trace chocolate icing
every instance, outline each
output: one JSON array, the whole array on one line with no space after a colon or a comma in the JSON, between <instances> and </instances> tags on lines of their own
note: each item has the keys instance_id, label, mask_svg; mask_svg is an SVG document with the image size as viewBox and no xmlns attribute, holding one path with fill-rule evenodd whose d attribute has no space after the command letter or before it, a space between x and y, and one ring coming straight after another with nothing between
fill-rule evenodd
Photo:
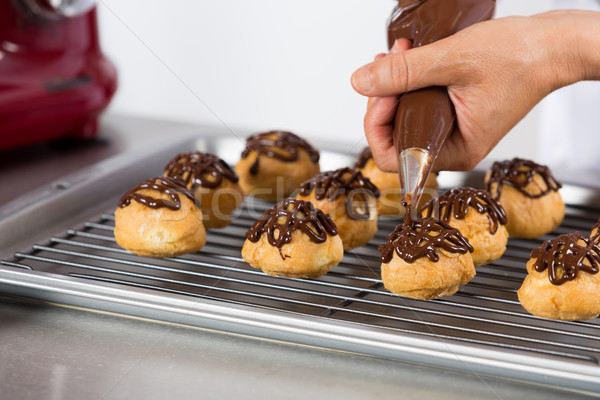
<instances>
[{"instance_id":1,"label":"chocolate icing","mask_svg":"<svg viewBox=\"0 0 600 400\"><path fill-rule=\"evenodd\" d=\"M591 240L596 243L600 243L600 220L598 220L598 222L593 226L591 232L593 233L590 237ZM594 233L592 232L597 231Z\"/></svg>"},{"instance_id":2,"label":"chocolate icing","mask_svg":"<svg viewBox=\"0 0 600 400\"><path fill-rule=\"evenodd\" d=\"M494 195L494 199L499 199L504 183L513 187L526 196L533 198L538 198L543 196L552 191L558 191L562 186L553 176L548 167L536 163L532 161L518 158L501 162L495 162L492 166L488 180L486 184L486 190L492 192L492 184L497 184ZM542 187L536 183L534 184L540 192L534 193L526 190L527 186L532 183L535 175L539 175L545 183L545 187Z\"/></svg>"},{"instance_id":3,"label":"chocolate icing","mask_svg":"<svg viewBox=\"0 0 600 400\"><path fill-rule=\"evenodd\" d=\"M298 160L298 148L302 148L308 152L309 156L313 163L317 163L320 157L319 152L303 139L290 132L282 131L271 131L251 136L246 139L246 146L240 158L247 158L251 151L257 152L257 158L250 168L250 173L255 176L258 172L260 155L278 159L285 162L292 162Z\"/></svg>"},{"instance_id":4,"label":"chocolate icing","mask_svg":"<svg viewBox=\"0 0 600 400\"><path fill-rule=\"evenodd\" d=\"M237 175L226 162L214 155L209 153L195 152L190 153L183 153L179 154L170 161L165 168L165 176L179 179L185 182L189 189L198 186L212 189L217 187L222 183L223 177L236 184L239 179Z\"/></svg>"},{"instance_id":5,"label":"chocolate icing","mask_svg":"<svg viewBox=\"0 0 600 400\"><path fill-rule=\"evenodd\" d=\"M368 161L368 160L372 158L372 152L370 148L371 147L365 147L358 156L357 160L354 165L354 168L360 169L365 167L365 166Z\"/></svg>"},{"instance_id":6,"label":"chocolate icing","mask_svg":"<svg viewBox=\"0 0 600 400\"><path fill-rule=\"evenodd\" d=\"M329 171L323 172L304 182L300 186L299 194L303 196L307 196L314 190L316 200L322 200L326 197L328 201L332 202L342 195L346 195L346 210L349 216L353 219L369 219L370 215L369 208L365 206L365 213L357 213L353 206L354 195L358 195L361 200L366 205L368 201L367 196L379 197L380 193L377 187L357 169L345 167L334 171Z\"/></svg>"},{"instance_id":7,"label":"chocolate icing","mask_svg":"<svg viewBox=\"0 0 600 400\"><path fill-rule=\"evenodd\" d=\"M473 208L478 212L487 216L489 223L489 230L491 234L495 234L498 228L499 224L506 225L507 221L507 216L502 206L493 198L489 192L468 187L451 189L442 195L437 199L433 199L424 204L420 211L421 215L428 217L434 216L436 211L439 211L439 218L447 224L452 216L456 219L464 219L469 211L469 206Z\"/></svg>"},{"instance_id":8,"label":"chocolate icing","mask_svg":"<svg viewBox=\"0 0 600 400\"><path fill-rule=\"evenodd\" d=\"M282 249L283 245L290 243L292 239L292 233L297 230L301 231L309 237L312 242L317 243L324 243L327 239L327 235L334 236L338 234L337 228L330 216L315 208L311 202L291 198L287 198L270 209L266 211L251 227L246 233L246 238L252 242L257 242L263 233L267 234L269 244L278 248L282 259L290 256L283 256Z\"/></svg>"},{"instance_id":9,"label":"chocolate icing","mask_svg":"<svg viewBox=\"0 0 600 400\"><path fill-rule=\"evenodd\" d=\"M132 199L150 208L158 209L164 207L174 210L179 210L181 207L181 201L179 194L186 195L192 202L196 202L194 196L190 190L184 186L183 182L177 179L166 177L156 177L146 180L133 188L121 197L119 203L119 207L123 208L129 205ZM137 192L144 189L156 191L168 195L171 200L165 199L155 198L149 195L139 193Z\"/></svg>"},{"instance_id":10,"label":"chocolate icing","mask_svg":"<svg viewBox=\"0 0 600 400\"><path fill-rule=\"evenodd\" d=\"M390 18L388 29L388 47L392 47L396 39L404 38L412 41L413 48L426 45L447 37L477 22L491 18L495 8L495 0L399 0ZM455 127L455 111L446 88L437 86L408 92L401 97L397 109L394 127L394 143L398 154L409 148L419 148L427 150L431 156L425 163L423 177L420 183L423 186L444 143ZM416 192L420 193L424 187L417 187Z\"/></svg>"},{"instance_id":11,"label":"chocolate icing","mask_svg":"<svg viewBox=\"0 0 600 400\"><path fill-rule=\"evenodd\" d=\"M406 262L411 263L420 258L426 257L433 262L439 261L439 256L436 250L442 249L452 253L460 253L464 254L474 251L468 240L456 229L436 218L428 217L412 221L409 219L402 224L397 226L395 230L387 237L387 242L379 247L381 254L380 260L384 263L389 263L392 259L394 252Z\"/></svg>"},{"instance_id":12,"label":"chocolate icing","mask_svg":"<svg viewBox=\"0 0 600 400\"><path fill-rule=\"evenodd\" d=\"M590 274L594 274L598 273L600 264L600 247L592 240L579 232L574 233L561 235L551 240L545 241L542 245L531 252L531 257L536 259L534 267L537 272L542 272L548 268L548 277L551 283L555 285L561 285L567 281L576 279L580 270ZM590 265L585 265L586 260ZM579 244L581 240L585 244Z\"/></svg>"}]
</instances>

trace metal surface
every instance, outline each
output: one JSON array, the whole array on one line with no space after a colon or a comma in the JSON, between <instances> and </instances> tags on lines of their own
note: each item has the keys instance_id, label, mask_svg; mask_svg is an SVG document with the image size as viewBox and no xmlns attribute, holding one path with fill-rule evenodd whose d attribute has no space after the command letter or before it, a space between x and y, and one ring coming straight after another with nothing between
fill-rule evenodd
<instances>
[{"instance_id":1,"label":"metal surface","mask_svg":"<svg viewBox=\"0 0 600 400\"><path fill-rule=\"evenodd\" d=\"M75 17L86 13L96 5L96 0L16 0L22 2L23 6L28 8L34 15L51 20L57 20L66 17Z\"/></svg>"},{"instance_id":2,"label":"metal surface","mask_svg":"<svg viewBox=\"0 0 600 400\"><path fill-rule=\"evenodd\" d=\"M176 258L152 259L132 255L116 246L112 235L113 215L106 213L8 257L0 271L0 291L81 306L274 339L395 359L410 361L597 392L599 383L600 325L597 320L582 322L561 322L544 320L527 314L518 303L515 292L525 275L524 265L531 249L542 241L510 240L508 250L501 260L491 265L478 268L476 278L454 295L437 301L418 301L390 295L381 285L377 246L396 225L396 221L381 219L379 232L370 244L346 253L342 263L325 276L314 280L274 278L252 269L239 258L244 232L268 204L249 199L231 227L209 232L207 245L199 252ZM576 201L578 205L569 206L567 218L556 233L589 230L600 214L600 209L583 205L597 193L569 186L563 193L568 202ZM445 183L454 186L457 182L448 179Z\"/></svg>"},{"instance_id":3,"label":"metal surface","mask_svg":"<svg viewBox=\"0 0 600 400\"><path fill-rule=\"evenodd\" d=\"M72 400L91 399L116 400L145 399L312 399L393 399L401 396L403 400L492 400L506 399L559 400L566 398L566 393L534 385L488 377L473 373L466 374L442 369L292 344L145 320L51 305L36 301L24 301L0 295L0 388L3 399L33 400L48 399ZM590 398L567 393L569 400Z\"/></svg>"}]
</instances>

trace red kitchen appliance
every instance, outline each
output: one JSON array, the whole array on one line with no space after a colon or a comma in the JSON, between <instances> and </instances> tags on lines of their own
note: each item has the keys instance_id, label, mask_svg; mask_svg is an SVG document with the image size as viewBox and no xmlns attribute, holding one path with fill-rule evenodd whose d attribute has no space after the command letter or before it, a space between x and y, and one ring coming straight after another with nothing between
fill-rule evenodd
<instances>
[{"instance_id":1,"label":"red kitchen appliance","mask_svg":"<svg viewBox=\"0 0 600 400\"><path fill-rule=\"evenodd\" d=\"M117 87L117 75L114 67L101 51L99 45L95 2L91 0L0 0L0 150L62 137L93 138L98 130L98 115L107 106Z\"/></svg>"}]
</instances>

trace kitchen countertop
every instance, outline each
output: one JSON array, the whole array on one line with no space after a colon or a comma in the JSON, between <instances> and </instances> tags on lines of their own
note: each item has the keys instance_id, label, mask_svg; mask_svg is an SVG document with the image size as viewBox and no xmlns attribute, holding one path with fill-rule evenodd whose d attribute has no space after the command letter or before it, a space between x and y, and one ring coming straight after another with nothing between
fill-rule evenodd
<instances>
[{"instance_id":1,"label":"kitchen countertop","mask_svg":"<svg viewBox=\"0 0 600 400\"><path fill-rule=\"evenodd\" d=\"M9 399L77 399L242 398L246 399L261 398L353 398L458 399L503 399L514 398L543 399L576 398L578 395L535 385L464 373L305 346L248 337L44 303L0 294L0 396ZM2 191L0 206L43 184L60 179L61 176L140 145L152 145L168 134L192 135L195 126L131 117L109 115L105 120L100 138L90 143L39 145L6 153L0 162L0 180L12 190Z\"/></svg>"},{"instance_id":2,"label":"kitchen countertop","mask_svg":"<svg viewBox=\"0 0 600 400\"><path fill-rule=\"evenodd\" d=\"M469 374L296 345L83 310L0 296L0 390L4 399L137 399L236 398L251 399L278 398L343 399L396 398L425 400L430 399L563 399L566 394L540 387Z\"/></svg>"}]
</instances>

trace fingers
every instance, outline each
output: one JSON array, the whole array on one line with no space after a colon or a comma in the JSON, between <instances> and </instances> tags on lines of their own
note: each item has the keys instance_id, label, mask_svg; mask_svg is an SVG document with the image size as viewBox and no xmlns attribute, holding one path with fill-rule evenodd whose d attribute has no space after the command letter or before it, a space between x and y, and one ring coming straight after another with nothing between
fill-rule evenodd
<instances>
[{"instance_id":1,"label":"fingers","mask_svg":"<svg viewBox=\"0 0 600 400\"><path fill-rule=\"evenodd\" d=\"M397 169L395 151L393 140L393 123L397 109L398 97L393 96L387 97L379 97L371 99L364 121L364 127L368 143L372 151L374 160L379 168L384 171L392 171Z\"/></svg>"},{"instance_id":2,"label":"fingers","mask_svg":"<svg viewBox=\"0 0 600 400\"><path fill-rule=\"evenodd\" d=\"M412 48L412 43L410 40L406 39L397 39L394 43L394 44L390 50L390 54L391 52L392 54L402 52L408 50Z\"/></svg>"},{"instance_id":3,"label":"fingers","mask_svg":"<svg viewBox=\"0 0 600 400\"><path fill-rule=\"evenodd\" d=\"M373 157L379 169L390 172L397 171L396 154L395 148L393 142L393 126L399 98L396 96L389 96L385 97L369 97L368 101L367 110L364 121L364 126L368 142L373 154ZM391 48L389 54L381 53L376 56L375 61L380 60L389 55L405 51L412 47L412 43L406 39L398 39Z\"/></svg>"},{"instance_id":4,"label":"fingers","mask_svg":"<svg viewBox=\"0 0 600 400\"><path fill-rule=\"evenodd\" d=\"M374 59L377 60L378 60L388 55L385 53L380 53L376 55ZM369 97L368 99L367 108L368 110L372 102L376 97Z\"/></svg>"},{"instance_id":5,"label":"fingers","mask_svg":"<svg viewBox=\"0 0 600 400\"><path fill-rule=\"evenodd\" d=\"M392 54L408 50L412 47L412 43L407 39L398 39L394 44L390 50L390 54ZM389 55L385 53L380 53L375 56L374 61L379 60ZM369 108L372 101L373 101L374 97L369 97L368 100L367 109Z\"/></svg>"},{"instance_id":6,"label":"fingers","mask_svg":"<svg viewBox=\"0 0 600 400\"><path fill-rule=\"evenodd\" d=\"M426 46L412 49L394 52L360 68L352 76L352 85L358 93L372 97L377 96L386 96L399 94L429 86L445 86L451 83L452 71L452 66L448 64L446 48L448 44L443 40ZM395 46L406 46L406 40L396 42Z\"/></svg>"},{"instance_id":7,"label":"fingers","mask_svg":"<svg viewBox=\"0 0 600 400\"><path fill-rule=\"evenodd\" d=\"M452 171L463 171L470 170L468 163L470 159L466 153L464 144L461 140L461 134L455 129L443 146L434 164L433 170L438 171L443 171L447 170Z\"/></svg>"},{"instance_id":8,"label":"fingers","mask_svg":"<svg viewBox=\"0 0 600 400\"><path fill-rule=\"evenodd\" d=\"M485 147L484 143L485 141L478 137L473 137L470 141L468 138L469 135L465 135L457 126L454 131L447 140L441 150L435 162L433 169L436 171L448 170L449 171L469 171L476 167L479 163L489 152L494 146Z\"/></svg>"}]
</instances>

